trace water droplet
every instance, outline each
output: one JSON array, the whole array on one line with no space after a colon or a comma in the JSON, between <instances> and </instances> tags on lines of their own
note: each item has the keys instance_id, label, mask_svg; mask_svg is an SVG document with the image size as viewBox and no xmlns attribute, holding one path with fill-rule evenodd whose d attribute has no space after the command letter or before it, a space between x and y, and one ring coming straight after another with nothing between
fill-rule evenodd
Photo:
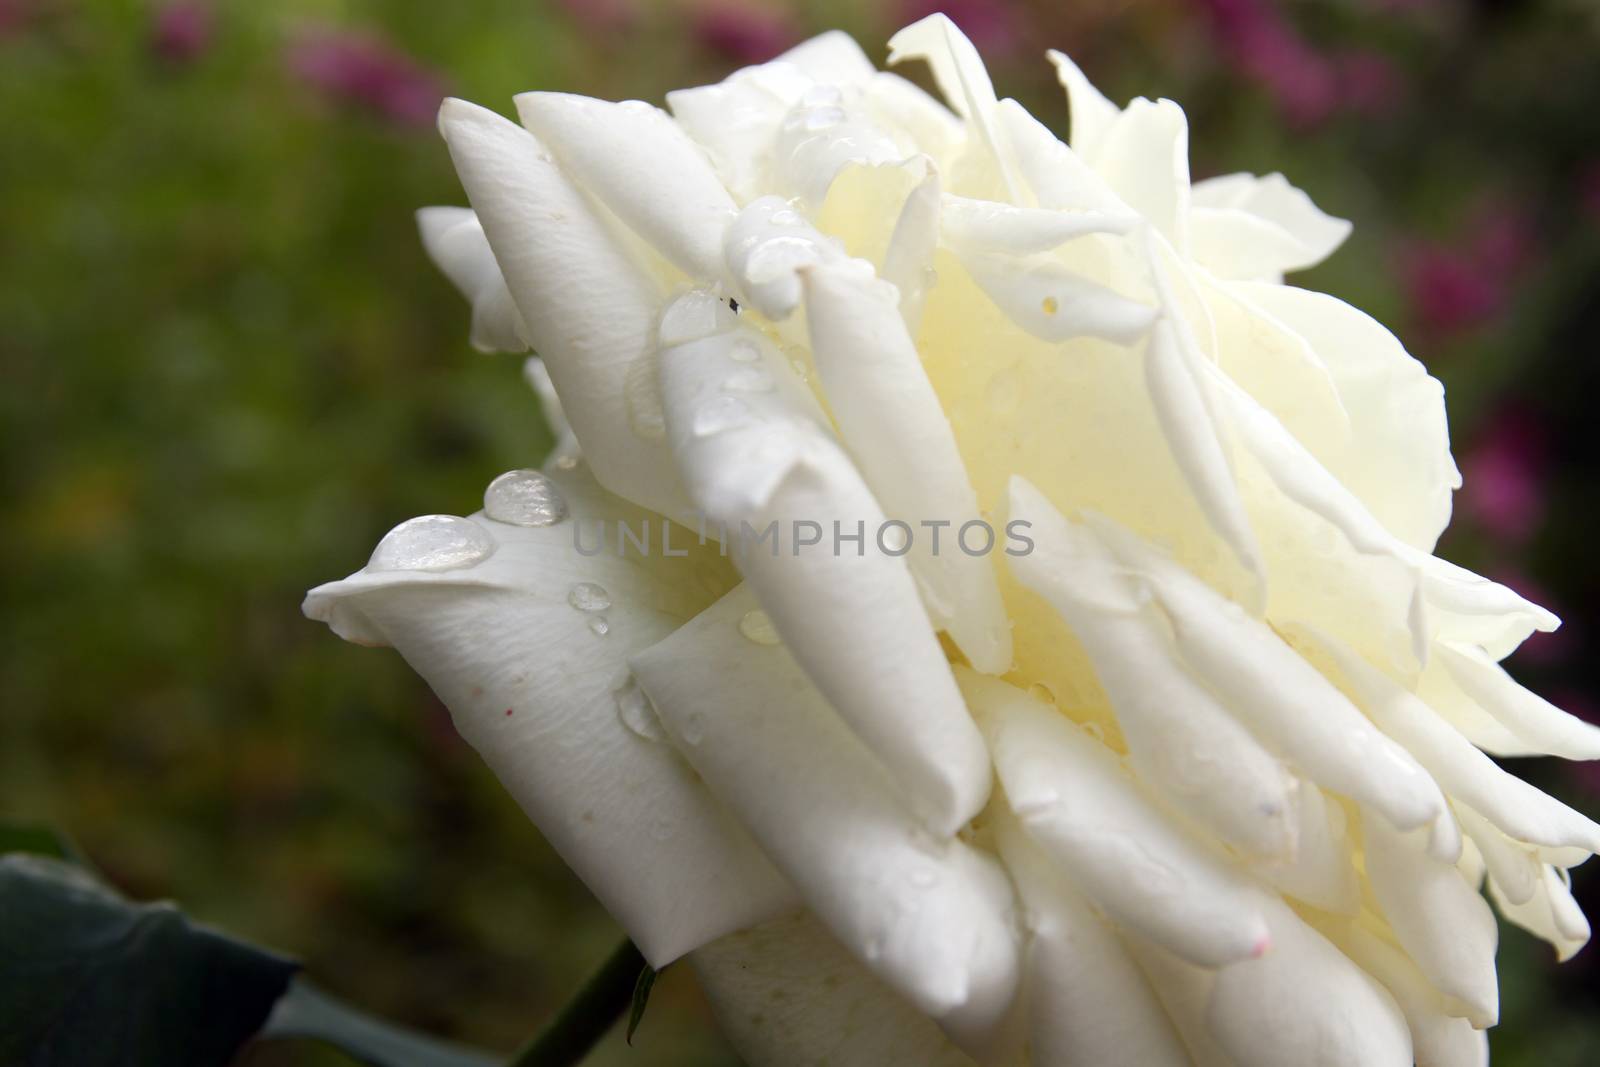
<instances>
[{"instance_id":1,"label":"water droplet","mask_svg":"<svg viewBox=\"0 0 1600 1067\"><path fill-rule=\"evenodd\" d=\"M619 719L629 731L646 740L659 742L665 738L665 732L653 707L631 674L626 681L614 693Z\"/></svg>"},{"instance_id":2,"label":"water droplet","mask_svg":"<svg viewBox=\"0 0 1600 1067\"><path fill-rule=\"evenodd\" d=\"M589 629L598 636L604 636L608 634L610 630L610 624L604 615L592 617L588 623Z\"/></svg>"},{"instance_id":3,"label":"water droplet","mask_svg":"<svg viewBox=\"0 0 1600 1067\"><path fill-rule=\"evenodd\" d=\"M1014 413L1020 405L1021 393L1021 382L1015 369L1006 368L996 372L991 378L986 389L986 399L991 412L997 415L1008 415Z\"/></svg>"},{"instance_id":4,"label":"water droplet","mask_svg":"<svg viewBox=\"0 0 1600 1067\"><path fill-rule=\"evenodd\" d=\"M1059 303L1054 296L1044 298L1041 304L1041 308L1046 315L1054 315L1058 313L1059 309Z\"/></svg>"},{"instance_id":5,"label":"water droplet","mask_svg":"<svg viewBox=\"0 0 1600 1067\"><path fill-rule=\"evenodd\" d=\"M768 221L775 226L798 226L804 221L797 212L787 208L773 212Z\"/></svg>"},{"instance_id":6,"label":"water droplet","mask_svg":"<svg viewBox=\"0 0 1600 1067\"><path fill-rule=\"evenodd\" d=\"M699 408L693 417L692 432L699 437L711 436L739 427L747 421L750 411L748 405L737 397L722 395L713 398Z\"/></svg>"},{"instance_id":7,"label":"water droplet","mask_svg":"<svg viewBox=\"0 0 1600 1067\"><path fill-rule=\"evenodd\" d=\"M803 129L809 132L819 132L840 125L848 119L848 115L842 108L825 106L810 109L805 112L801 122Z\"/></svg>"},{"instance_id":8,"label":"water droplet","mask_svg":"<svg viewBox=\"0 0 1600 1067\"><path fill-rule=\"evenodd\" d=\"M760 609L752 609L743 615L738 625L739 632L753 643L764 646L774 646L780 643L779 636L768 615Z\"/></svg>"},{"instance_id":9,"label":"water droplet","mask_svg":"<svg viewBox=\"0 0 1600 1067\"><path fill-rule=\"evenodd\" d=\"M1052 705L1056 704L1056 695L1050 687L1042 683L1033 683L1026 692L1036 700Z\"/></svg>"},{"instance_id":10,"label":"water droplet","mask_svg":"<svg viewBox=\"0 0 1600 1067\"><path fill-rule=\"evenodd\" d=\"M555 465L558 469L571 471L579 465L579 457L570 453L564 454L556 458Z\"/></svg>"},{"instance_id":11,"label":"water droplet","mask_svg":"<svg viewBox=\"0 0 1600 1067\"><path fill-rule=\"evenodd\" d=\"M905 527L897 523L885 523L881 528L879 534L879 540L884 551L892 555L902 554L906 551L910 542L910 535Z\"/></svg>"},{"instance_id":12,"label":"water droplet","mask_svg":"<svg viewBox=\"0 0 1600 1067\"><path fill-rule=\"evenodd\" d=\"M609 608L612 603L608 592L600 585L590 582L579 582L569 590L568 601L573 608L585 612L598 612Z\"/></svg>"},{"instance_id":13,"label":"water droplet","mask_svg":"<svg viewBox=\"0 0 1600 1067\"><path fill-rule=\"evenodd\" d=\"M758 367L746 367L734 372L721 384L724 389L730 391L753 393L760 393L772 391L775 385L773 377L765 370Z\"/></svg>"},{"instance_id":14,"label":"water droplet","mask_svg":"<svg viewBox=\"0 0 1600 1067\"><path fill-rule=\"evenodd\" d=\"M685 719L682 728L682 740L688 745L698 745L704 737L704 718L703 713L696 711L688 714Z\"/></svg>"},{"instance_id":15,"label":"water droplet","mask_svg":"<svg viewBox=\"0 0 1600 1067\"><path fill-rule=\"evenodd\" d=\"M567 505L558 487L541 471L530 469L519 469L502 474L490 483L484 494L484 508L487 516L496 521L520 526L537 527L555 525L567 516Z\"/></svg>"},{"instance_id":16,"label":"water droplet","mask_svg":"<svg viewBox=\"0 0 1600 1067\"><path fill-rule=\"evenodd\" d=\"M755 344L749 341L741 340L733 345L728 355L734 362L746 363L753 362L759 359L760 355L759 350Z\"/></svg>"},{"instance_id":17,"label":"water droplet","mask_svg":"<svg viewBox=\"0 0 1600 1067\"><path fill-rule=\"evenodd\" d=\"M485 529L465 518L445 515L430 515L410 519L393 528L378 544L369 560L367 569L374 571L443 571L472 566L489 557L495 550L495 542Z\"/></svg>"}]
</instances>

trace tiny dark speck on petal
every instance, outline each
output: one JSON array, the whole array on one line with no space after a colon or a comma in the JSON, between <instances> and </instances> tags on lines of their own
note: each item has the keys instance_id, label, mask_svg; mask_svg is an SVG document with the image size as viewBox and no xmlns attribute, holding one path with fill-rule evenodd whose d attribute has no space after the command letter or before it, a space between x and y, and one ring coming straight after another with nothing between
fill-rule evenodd
<instances>
[{"instance_id":1,"label":"tiny dark speck on petal","mask_svg":"<svg viewBox=\"0 0 1600 1067\"><path fill-rule=\"evenodd\" d=\"M736 314L738 314L740 310L740 306L737 300L730 297L729 300L729 305L732 311Z\"/></svg>"},{"instance_id":2,"label":"tiny dark speck on petal","mask_svg":"<svg viewBox=\"0 0 1600 1067\"><path fill-rule=\"evenodd\" d=\"M508 707L505 711L505 715L509 717L513 715L514 709Z\"/></svg>"}]
</instances>

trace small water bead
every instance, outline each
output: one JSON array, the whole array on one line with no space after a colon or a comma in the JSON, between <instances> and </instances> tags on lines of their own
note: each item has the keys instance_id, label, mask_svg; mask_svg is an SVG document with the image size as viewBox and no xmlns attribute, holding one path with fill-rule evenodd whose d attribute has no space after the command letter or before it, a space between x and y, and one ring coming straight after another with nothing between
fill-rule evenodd
<instances>
[{"instance_id":1,"label":"small water bead","mask_svg":"<svg viewBox=\"0 0 1600 1067\"><path fill-rule=\"evenodd\" d=\"M760 357L759 350L755 344L749 341L741 340L733 345L729 353L729 358L736 362L743 363L756 362Z\"/></svg>"},{"instance_id":2,"label":"small water bead","mask_svg":"<svg viewBox=\"0 0 1600 1067\"><path fill-rule=\"evenodd\" d=\"M573 608L585 612L599 612L608 609L612 603L609 593L604 587L592 582L579 582L569 590L568 601Z\"/></svg>"},{"instance_id":3,"label":"small water bead","mask_svg":"<svg viewBox=\"0 0 1600 1067\"><path fill-rule=\"evenodd\" d=\"M1039 701L1053 706L1057 704L1057 698L1055 692L1048 686L1042 683L1033 683L1027 691L1030 696Z\"/></svg>"},{"instance_id":4,"label":"small water bead","mask_svg":"<svg viewBox=\"0 0 1600 1067\"><path fill-rule=\"evenodd\" d=\"M519 469L502 474L490 483L484 493L484 511L489 518L499 522L526 527L543 527L557 524L567 516L567 504L559 489L551 479L537 469Z\"/></svg>"},{"instance_id":5,"label":"small water bead","mask_svg":"<svg viewBox=\"0 0 1600 1067\"><path fill-rule=\"evenodd\" d=\"M592 632L598 636L604 636L608 634L610 630L610 624L604 615L592 617L588 622L588 627Z\"/></svg>"},{"instance_id":6,"label":"small water bead","mask_svg":"<svg viewBox=\"0 0 1600 1067\"><path fill-rule=\"evenodd\" d=\"M722 384L724 390L751 393L771 392L775 386L774 379L766 370L756 367L745 367L731 374Z\"/></svg>"},{"instance_id":7,"label":"small water bead","mask_svg":"<svg viewBox=\"0 0 1600 1067\"><path fill-rule=\"evenodd\" d=\"M743 615L738 625L738 629L743 636L755 644L765 646L776 646L781 640L768 615L760 609L752 609Z\"/></svg>"},{"instance_id":8,"label":"small water bead","mask_svg":"<svg viewBox=\"0 0 1600 1067\"><path fill-rule=\"evenodd\" d=\"M804 220L795 210L784 208L774 212L770 217L769 222L775 226L797 226L802 224Z\"/></svg>"},{"instance_id":9,"label":"small water bead","mask_svg":"<svg viewBox=\"0 0 1600 1067\"><path fill-rule=\"evenodd\" d=\"M488 532L472 521L457 516L431 515L410 519L394 528L377 544L366 568L373 571L444 571L473 566L493 554L497 545Z\"/></svg>"},{"instance_id":10,"label":"small water bead","mask_svg":"<svg viewBox=\"0 0 1600 1067\"><path fill-rule=\"evenodd\" d=\"M700 407L693 416L692 431L696 437L706 437L732 430L747 423L750 413L749 406L737 397L721 395L713 398Z\"/></svg>"},{"instance_id":11,"label":"small water bead","mask_svg":"<svg viewBox=\"0 0 1600 1067\"><path fill-rule=\"evenodd\" d=\"M704 734L704 718L703 713L696 711L688 714L684 720L682 728L682 740L688 745L697 745L702 741Z\"/></svg>"}]
</instances>

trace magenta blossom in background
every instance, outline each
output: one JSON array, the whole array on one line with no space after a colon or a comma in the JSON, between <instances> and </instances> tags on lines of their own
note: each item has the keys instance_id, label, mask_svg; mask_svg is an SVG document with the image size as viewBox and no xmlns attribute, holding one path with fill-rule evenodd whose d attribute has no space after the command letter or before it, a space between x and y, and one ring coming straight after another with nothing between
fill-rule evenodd
<instances>
[{"instance_id":1,"label":"magenta blossom in background","mask_svg":"<svg viewBox=\"0 0 1600 1067\"><path fill-rule=\"evenodd\" d=\"M1600 225L1600 160L1595 160L1586 165L1579 177L1578 193L1580 207L1592 224Z\"/></svg>"},{"instance_id":2,"label":"magenta blossom in background","mask_svg":"<svg viewBox=\"0 0 1600 1067\"><path fill-rule=\"evenodd\" d=\"M1325 120L1341 105L1341 73L1334 63L1306 43L1272 6L1259 0L1194 0L1210 17L1222 44L1247 77L1266 89L1290 123L1305 127Z\"/></svg>"},{"instance_id":3,"label":"magenta blossom in background","mask_svg":"<svg viewBox=\"0 0 1600 1067\"><path fill-rule=\"evenodd\" d=\"M210 45L214 31L214 12L208 4L189 0L177 0L160 8L154 16L151 32L151 50L162 60L176 64L187 63L197 58Z\"/></svg>"},{"instance_id":4,"label":"magenta blossom in background","mask_svg":"<svg viewBox=\"0 0 1600 1067\"><path fill-rule=\"evenodd\" d=\"M717 0L712 4L699 8L693 21L693 33L699 43L711 50L745 65L766 62L800 41L800 34L786 13Z\"/></svg>"},{"instance_id":5,"label":"magenta blossom in background","mask_svg":"<svg viewBox=\"0 0 1600 1067\"><path fill-rule=\"evenodd\" d=\"M1392 114L1409 94L1403 72L1389 59L1380 53L1366 50L1352 50L1340 54L1336 59L1339 75L1341 104L1344 110L1363 116L1376 117Z\"/></svg>"},{"instance_id":6,"label":"magenta blossom in background","mask_svg":"<svg viewBox=\"0 0 1600 1067\"><path fill-rule=\"evenodd\" d=\"M1016 3L998 0L905 0L897 24L910 24L938 11L946 14L972 41L983 55L1002 58L1015 54L1026 36L1025 23L1026 15Z\"/></svg>"},{"instance_id":7,"label":"magenta blossom in background","mask_svg":"<svg viewBox=\"0 0 1600 1067\"><path fill-rule=\"evenodd\" d=\"M0 37L19 31L34 13L35 0L0 0Z\"/></svg>"},{"instance_id":8,"label":"magenta blossom in background","mask_svg":"<svg viewBox=\"0 0 1600 1067\"><path fill-rule=\"evenodd\" d=\"M288 59L291 70L312 87L339 102L363 108L400 124L431 128L444 94L442 79L390 44L365 36L336 30L311 30L299 34L290 45Z\"/></svg>"},{"instance_id":9,"label":"magenta blossom in background","mask_svg":"<svg viewBox=\"0 0 1600 1067\"><path fill-rule=\"evenodd\" d=\"M1546 516L1547 442L1538 420L1524 409L1511 407L1497 413L1460 460L1463 483L1456 500L1462 514L1480 526L1489 536L1510 547L1524 544L1536 533Z\"/></svg>"},{"instance_id":10,"label":"magenta blossom in background","mask_svg":"<svg viewBox=\"0 0 1600 1067\"><path fill-rule=\"evenodd\" d=\"M557 0L558 4L566 13L587 30L598 33L614 33L630 28L637 20L639 13L635 0Z\"/></svg>"},{"instance_id":11,"label":"magenta blossom in background","mask_svg":"<svg viewBox=\"0 0 1600 1067\"><path fill-rule=\"evenodd\" d=\"M1495 201L1479 211L1467 238L1448 242L1414 241L1401 249L1396 259L1417 329L1441 339L1457 335L1488 324L1503 314L1537 247L1529 215L1517 206Z\"/></svg>"}]
</instances>

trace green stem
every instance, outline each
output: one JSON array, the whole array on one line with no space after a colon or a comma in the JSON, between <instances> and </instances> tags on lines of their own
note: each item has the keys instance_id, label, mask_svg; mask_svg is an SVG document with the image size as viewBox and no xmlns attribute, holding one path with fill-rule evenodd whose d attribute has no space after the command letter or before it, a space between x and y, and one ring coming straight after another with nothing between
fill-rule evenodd
<instances>
[{"instance_id":1,"label":"green stem","mask_svg":"<svg viewBox=\"0 0 1600 1067\"><path fill-rule=\"evenodd\" d=\"M579 1063L629 1007L639 974L645 965L644 959L630 941L624 940L579 992L538 1035L508 1061L507 1067L570 1067Z\"/></svg>"}]
</instances>

